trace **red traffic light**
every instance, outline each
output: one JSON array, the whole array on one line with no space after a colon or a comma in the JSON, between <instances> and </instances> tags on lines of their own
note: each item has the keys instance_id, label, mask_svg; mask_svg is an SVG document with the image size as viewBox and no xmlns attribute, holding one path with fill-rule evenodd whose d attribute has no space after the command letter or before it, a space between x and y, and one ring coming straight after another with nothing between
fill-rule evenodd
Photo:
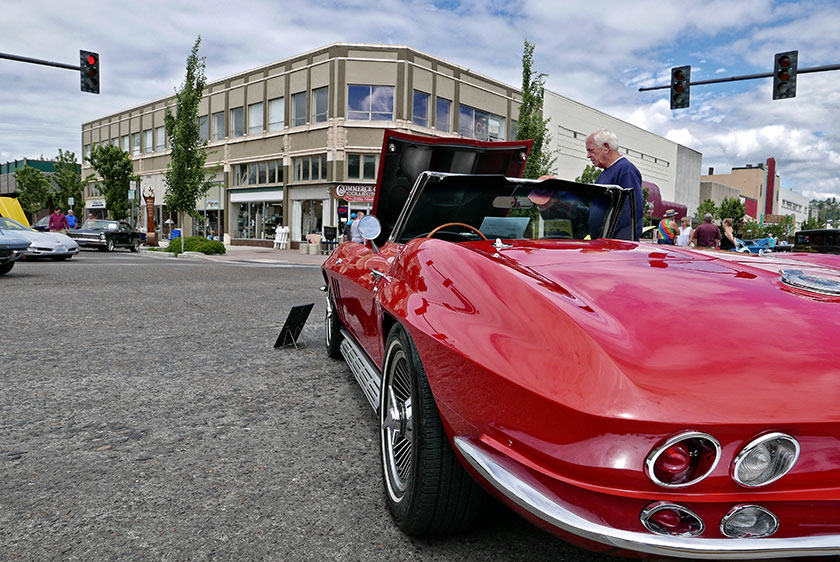
<instances>
[{"instance_id":1,"label":"red traffic light","mask_svg":"<svg viewBox=\"0 0 840 562\"><path fill-rule=\"evenodd\" d=\"M790 58L788 55L784 55L780 57L779 56L778 62L779 66L783 67L787 68L786 67L790 66Z\"/></svg>"},{"instance_id":2,"label":"red traffic light","mask_svg":"<svg viewBox=\"0 0 840 562\"><path fill-rule=\"evenodd\" d=\"M791 52L777 53L774 57L773 88L773 100L781 99L796 97L796 78L798 62L798 51L789 51Z\"/></svg>"},{"instance_id":3,"label":"red traffic light","mask_svg":"<svg viewBox=\"0 0 840 562\"><path fill-rule=\"evenodd\" d=\"M674 79L680 81L684 80L684 73L682 69L677 69L674 73Z\"/></svg>"},{"instance_id":4,"label":"red traffic light","mask_svg":"<svg viewBox=\"0 0 840 562\"><path fill-rule=\"evenodd\" d=\"M99 74L99 57L98 53L88 51L80 50L80 65L81 91L98 94L100 89L99 84L100 79Z\"/></svg>"},{"instance_id":5,"label":"red traffic light","mask_svg":"<svg viewBox=\"0 0 840 562\"><path fill-rule=\"evenodd\" d=\"M96 57L92 55L89 54L87 57L87 63L90 65L95 65L97 61Z\"/></svg>"}]
</instances>

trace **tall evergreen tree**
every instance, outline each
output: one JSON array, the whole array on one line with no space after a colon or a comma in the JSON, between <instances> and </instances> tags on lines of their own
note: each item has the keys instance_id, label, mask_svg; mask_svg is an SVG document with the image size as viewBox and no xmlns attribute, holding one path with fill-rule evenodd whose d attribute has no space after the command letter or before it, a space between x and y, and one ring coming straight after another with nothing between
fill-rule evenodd
<instances>
[{"instance_id":1,"label":"tall evergreen tree","mask_svg":"<svg viewBox=\"0 0 840 562\"><path fill-rule=\"evenodd\" d=\"M204 71L206 60L198 55L201 38L199 35L186 62L186 75L183 83L175 95L175 111L168 104L165 111L165 126L170 145L171 157L165 175L165 181L167 188L164 201L169 211L181 214L181 224L183 228L183 216L186 213L197 217L196 206L198 199L204 196L215 183L211 178L215 176L216 170L205 170L207 156L206 147L207 142L200 138L198 114L199 105L206 82ZM181 242L183 251L185 233L182 233Z\"/></svg>"},{"instance_id":2,"label":"tall evergreen tree","mask_svg":"<svg viewBox=\"0 0 840 562\"><path fill-rule=\"evenodd\" d=\"M544 85L546 73L535 74L532 68L534 45L525 40L522 61L522 100L519 111L516 139L521 140L534 139L528 160L524 168L522 177L535 179L541 176L551 174L553 165L555 160L550 149L550 135L548 131L548 125L549 119L544 118L543 113Z\"/></svg>"}]
</instances>

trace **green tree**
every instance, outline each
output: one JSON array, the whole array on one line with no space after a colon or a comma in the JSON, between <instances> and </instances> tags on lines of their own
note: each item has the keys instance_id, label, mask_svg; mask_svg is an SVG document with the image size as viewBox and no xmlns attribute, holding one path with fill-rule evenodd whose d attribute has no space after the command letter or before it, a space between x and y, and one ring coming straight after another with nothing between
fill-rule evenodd
<instances>
[{"instance_id":1,"label":"green tree","mask_svg":"<svg viewBox=\"0 0 840 562\"><path fill-rule=\"evenodd\" d=\"M763 237L767 237L772 236L781 239L786 239L792 235L794 230L795 220L794 215L787 215L778 223L765 223L763 226L762 233Z\"/></svg>"},{"instance_id":2,"label":"green tree","mask_svg":"<svg viewBox=\"0 0 840 562\"><path fill-rule=\"evenodd\" d=\"M106 203L106 207L115 220L124 220L128 217L129 209L128 191L130 181L140 179L134 173L130 155L117 146L109 144L96 145L87 159L102 180L102 190Z\"/></svg>"},{"instance_id":3,"label":"green tree","mask_svg":"<svg viewBox=\"0 0 840 562\"><path fill-rule=\"evenodd\" d=\"M80 216L84 208L83 195L84 188L87 183L95 179L95 175L91 174L83 180L80 173L75 153L59 149L59 153L55 160L55 167L56 171L53 177L58 198L62 205L66 205L73 210L75 214ZM69 206L68 201L71 196L74 200L74 204Z\"/></svg>"},{"instance_id":4,"label":"green tree","mask_svg":"<svg viewBox=\"0 0 840 562\"><path fill-rule=\"evenodd\" d=\"M549 119L544 118L543 113L544 90L545 74L541 73L537 74L532 70L534 45L525 40L522 61L522 100L519 110L516 139L521 140L533 139L531 151L523 171L522 177L534 179L551 174L555 160L550 149L550 136L548 130Z\"/></svg>"},{"instance_id":5,"label":"green tree","mask_svg":"<svg viewBox=\"0 0 840 562\"><path fill-rule=\"evenodd\" d=\"M51 185L47 177L41 171L27 165L22 168L15 170L15 179L19 202L23 210L30 218L38 212L47 207L48 199L51 193Z\"/></svg>"},{"instance_id":6,"label":"green tree","mask_svg":"<svg viewBox=\"0 0 840 562\"><path fill-rule=\"evenodd\" d=\"M720 206L715 214L719 219L732 218L735 230L739 229L745 213L745 204L738 198L733 198L726 197L722 201Z\"/></svg>"},{"instance_id":7,"label":"green tree","mask_svg":"<svg viewBox=\"0 0 840 562\"><path fill-rule=\"evenodd\" d=\"M714 202L710 199L706 199L699 205L695 213L695 217L701 224L704 220L704 216L707 212L714 216L718 216L718 210Z\"/></svg>"},{"instance_id":8,"label":"green tree","mask_svg":"<svg viewBox=\"0 0 840 562\"><path fill-rule=\"evenodd\" d=\"M800 229L803 230L818 229L823 228L824 223L816 216L811 216L806 220L802 222Z\"/></svg>"},{"instance_id":9,"label":"green tree","mask_svg":"<svg viewBox=\"0 0 840 562\"><path fill-rule=\"evenodd\" d=\"M581 183L594 184L601 172L598 168L593 165L586 165L581 175L576 178L575 181Z\"/></svg>"},{"instance_id":10,"label":"green tree","mask_svg":"<svg viewBox=\"0 0 840 562\"><path fill-rule=\"evenodd\" d=\"M757 221L753 220L746 220L742 226L739 232L744 239L754 239L762 237L762 230L761 226Z\"/></svg>"},{"instance_id":11,"label":"green tree","mask_svg":"<svg viewBox=\"0 0 840 562\"><path fill-rule=\"evenodd\" d=\"M183 83L175 95L175 111L168 105L165 110L165 126L171 149L171 158L165 174L165 181L167 188L164 201L170 212L180 213L183 218L184 213L197 216L196 208L197 200L204 195L215 183L211 178L215 176L216 169L209 171L205 169L207 154L205 147L207 143L200 138L198 114L199 105L206 82L204 71L206 60L198 55L201 36L196 39L191 52L186 61L186 75ZM185 234L182 234L182 251Z\"/></svg>"}]
</instances>

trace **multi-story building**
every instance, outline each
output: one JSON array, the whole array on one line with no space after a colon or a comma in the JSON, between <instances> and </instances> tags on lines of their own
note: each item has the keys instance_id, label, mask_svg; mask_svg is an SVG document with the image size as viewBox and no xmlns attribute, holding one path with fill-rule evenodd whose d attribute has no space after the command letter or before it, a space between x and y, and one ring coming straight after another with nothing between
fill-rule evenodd
<instances>
[{"instance_id":1,"label":"multi-story building","mask_svg":"<svg viewBox=\"0 0 840 562\"><path fill-rule=\"evenodd\" d=\"M709 174L701 176L700 182L715 182L736 189L745 201L747 214L763 223L765 215L778 214L779 205L780 177L775 171L775 158L768 158L766 163L761 163L732 168L730 174L715 174L713 168L709 168ZM751 200L756 202L751 204Z\"/></svg>"},{"instance_id":2,"label":"multi-story building","mask_svg":"<svg viewBox=\"0 0 840 562\"><path fill-rule=\"evenodd\" d=\"M509 140L514 137L521 90L405 46L334 44L208 83L199 109L201 134L208 142L208 166L218 167L217 183L196 206L203 219L182 226L190 233L230 237L234 244L258 244L272 238L277 226L290 226L290 239L297 242L311 232L323 232L326 227L339 227L351 211L371 208L384 129L391 128L422 135L457 136L487 140ZM164 174L170 156L164 126L164 110L174 97L149 102L81 125L83 152L86 157L94 144L113 143L130 153L145 196L153 191L157 225L169 217L163 214ZM659 178L646 165L668 169L664 183L675 198L692 191L681 178L681 152L692 152L682 172L699 185L699 157L696 171L692 151L581 105L571 114L549 94L545 110L552 124L583 135L602 127L633 131L621 140L627 155L647 176ZM558 157L560 176L573 178L583 170L583 139L576 137L575 173ZM88 208L104 204L93 183L86 191Z\"/></svg>"},{"instance_id":3,"label":"multi-story building","mask_svg":"<svg viewBox=\"0 0 840 562\"><path fill-rule=\"evenodd\" d=\"M795 229L801 228L802 222L808 220L810 211L810 200L805 196L801 194L785 188L780 188L779 193L779 203L778 214L783 215L794 215Z\"/></svg>"},{"instance_id":4,"label":"multi-story building","mask_svg":"<svg viewBox=\"0 0 840 562\"><path fill-rule=\"evenodd\" d=\"M25 159L10 161L0 165L0 196L17 195L16 179L15 172L22 169L27 166L37 169L46 174L49 179L56 171L55 161L23 158Z\"/></svg>"}]
</instances>

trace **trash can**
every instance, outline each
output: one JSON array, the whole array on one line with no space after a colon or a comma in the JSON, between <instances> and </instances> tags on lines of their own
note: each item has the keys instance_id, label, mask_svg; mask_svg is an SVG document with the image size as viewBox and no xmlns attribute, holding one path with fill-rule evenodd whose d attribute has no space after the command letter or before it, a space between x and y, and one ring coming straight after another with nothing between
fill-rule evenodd
<instances>
[{"instance_id":1,"label":"trash can","mask_svg":"<svg viewBox=\"0 0 840 562\"><path fill-rule=\"evenodd\" d=\"M171 235L171 239L173 239L177 238L181 236L181 230L179 229L173 229Z\"/></svg>"}]
</instances>

